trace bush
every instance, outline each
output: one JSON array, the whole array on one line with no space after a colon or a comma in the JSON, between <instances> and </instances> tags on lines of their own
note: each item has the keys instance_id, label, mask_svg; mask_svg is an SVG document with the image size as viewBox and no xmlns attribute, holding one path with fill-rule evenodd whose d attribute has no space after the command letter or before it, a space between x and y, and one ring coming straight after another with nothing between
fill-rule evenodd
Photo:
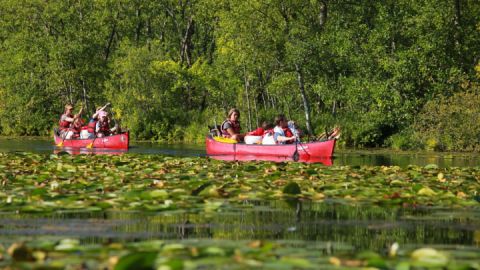
<instances>
[{"instance_id":1,"label":"bush","mask_svg":"<svg viewBox=\"0 0 480 270\"><path fill-rule=\"evenodd\" d=\"M480 151L480 122L478 121L480 117L480 112L478 109L480 106L480 95L476 92L462 92L449 97L442 97L436 101L431 101L427 102L414 123L415 135L419 143L423 144L427 149L436 150L463 151Z\"/></svg>"},{"instance_id":2,"label":"bush","mask_svg":"<svg viewBox=\"0 0 480 270\"><path fill-rule=\"evenodd\" d=\"M425 147L424 145L420 143L420 141L415 138L415 135L412 127L407 129L401 132L393 135L387 139L387 145L396 150L408 150L424 148Z\"/></svg>"}]
</instances>

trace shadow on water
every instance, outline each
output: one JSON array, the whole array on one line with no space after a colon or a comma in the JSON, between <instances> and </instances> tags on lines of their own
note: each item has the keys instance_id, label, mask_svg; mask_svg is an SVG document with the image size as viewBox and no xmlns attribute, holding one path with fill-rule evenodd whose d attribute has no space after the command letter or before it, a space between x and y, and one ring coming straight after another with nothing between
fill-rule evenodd
<instances>
[{"instance_id":1,"label":"shadow on water","mask_svg":"<svg viewBox=\"0 0 480 270\"><path fill-rule=\"evenodd\" d=\"M196 209L186 212L145 213L135 212L64 212L39 215L0 213L0 241L4 242L13 237L34 238L40 236L63 237L78 237L87 242L98 243L109 241L125 241L155 239L171 240L193 238L235 240L263 239L270 240L331 242L333 247L363 250L367 249L381 251L396 241L403 246L442 245L466 245L479 247L480 212L442 209L389 208L374 206L358 206L344 205L332 202L322 203L307 203L299 201L250 201L239 207L225 205L221 207L221 211L209 211L205 209Z\"/></svg>"}]
</instances>

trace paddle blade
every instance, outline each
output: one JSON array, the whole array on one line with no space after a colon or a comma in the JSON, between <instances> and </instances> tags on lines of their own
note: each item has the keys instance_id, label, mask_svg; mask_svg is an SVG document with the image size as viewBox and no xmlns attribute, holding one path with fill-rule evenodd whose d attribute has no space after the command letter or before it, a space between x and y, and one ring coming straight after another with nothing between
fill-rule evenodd
<instances>
[{"instance_id":1,"label":"paddle blade","mask_svg":"<svg viewBox=\"0 0 480 270\"><path fill-rule=\"evenodd\" d=\"M93 148L93 143L94 142L90 143L85 147L88 148L90 149Z\"/></svg>"},{"instance_id":2,"label":"paddle blade","mask_svg":"<svg viewBox=\"0 0 480 270\"><path fill-rule=\"evenodd\" d=\"M297 162L299 159L299 154L297 150L296 150L293 155L293 157L292 157L295 162Z\"/></svg>"},{"instance_id":3,"label":"paddle blade","mask_svg":"<svg viewBox=\"0 0 480 270\"><path fill-rule=\"evenodd\" d=\"M56 145L58 147L63 147L63 141L61 142Z\"/></svg>"}]
</instances>

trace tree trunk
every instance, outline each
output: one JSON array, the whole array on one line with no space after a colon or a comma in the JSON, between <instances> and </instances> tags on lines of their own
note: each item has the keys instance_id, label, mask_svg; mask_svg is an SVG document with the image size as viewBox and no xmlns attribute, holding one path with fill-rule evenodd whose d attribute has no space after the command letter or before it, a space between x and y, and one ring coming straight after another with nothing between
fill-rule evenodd
<instances>
[{"instance_id":1,"label":"tree trunk","mask_svg":"<svg viewBox=\"0 0 480 270\"><path fill-rule=\"evenodd\" d=\"M109 37L107 45L105 49L105 59L104 57L105 62L107 62L110 54L111 48L116 32L116 21L115 21L112 27L112 30Z\"/></svg>"},{"instance_id":2,"label":"tree trunk","mask_svg":"<svg viewBox=\"0 0 480 270\"><path fill-rule=\"evenodd\" d=\"M86 82L82 79L81 81L82 85L83 95L83 99L85 108L85 112L89 112L88 107L87 91L85 83Z\"/></svg>"},{"instance_id":3,"label":"tree trunk","mask_svg":"<svg viewBox=\"0 0 480 270\"><path fill-rule=\"evenodd\" d=\"M260 69L257 69L257 76L259 83L259 87L261 92L260 92L263 103L264 110L268 109L267 108L267 104L265 96L265 90L263 82L263 77Z\"/></svg>"},{"instance_id":4,"label":"tree trunk","mask_svg":"<svg viewBox=\"0 0 480 270\"><path fill-rule=\"evenodd\" d=\"M143 25L141 21L141 11L138 7L136 10L136 15L138 22L135 31L135 41L137 46L138 46L140 38L141 32L141 28L142 30Z\"/></svg>"},{"instance_id":5,"label":"tree trunk","mask_svg":"<svg viewBox=\"0 0 480 270\"><path fill-rule=\"evenodd\" d=\"M455 7L454 22L453 20L454 26L454 35L453 39L454 39L455 52L459 57L461 54L461 49L462 41L461 20L461 5L460 0L455 0Z\"/></svg>"},{"instance_id":6,"label":"tree trunk","mask_svg":"<svg viewBox=\"0 0 480 270\"><path fill-rule=\"evenodd\" d=\"M252 130L252 119L250 102L249 95L249 90L248 92L249 87L249 83L246 71L246 67L244 65L244 85L246 97L248 114L248 130Z\"/></svg>"},{"instance_id":7,"label":"tree trunk","mask_svg":"<svg viewBox=\"0 0 480 270\"><path fill-rule=\"evenodd\" d=\"M287 112L287 118L291 120L292 119L291 116L291 111L290 104L287 100L285 96L283 96L283 103L285 107L284 110L285 111Z\"/></svg>"},{"instance_id":8,"label":"tree trunk","mask_svg":"<svg viewBox=\"0 0 480 270\"><path fill-rule=\"evenodd\" d=\"M257 99L255 94L255 98L253 100L254 105L255 119L256 127L259 127L259 119L258 114Z\"/></svg>"},{"instance_id":9,"label":"tree trunk","mask_svg":"<svg viewBox=\"0 0 480 270\"><path fill-rule=\"evenodd\" d=\"M185 60L187 64L187 67L191 67L192 62L191 59L191 52L193 48L192 41L192 37L194 33L195 29L195 26L194 21L192 17L190 17L186 28L184 36L182 40L181 49L181 55L180 53L181 59L181 63L183 64Z\"/></svg>"},{"instance_id":10,"label":"tree trunk","mask_svg":"<svg viewBox=\"0 0 480 270\"><path fill-rule=\"evenodd\" d=\"M311 124L309 103L305 92L304 79L301 68L300 68L298 64L295 64L295 65L297 76L299 87L302 99L305 112L305 117L307 130L308 134L314 135L313 134L313 132Z\"/></svg>"},{"instance_id":11,"label":"tree trunk","mask_svg":"<svg viewBox=\"0 0 480 270\"><path fill-rule=\"evenodd\" d=\"M320 11L318 17L319 26L322 27L325 25L327 18L327 6L326 1L321 1L320 4Z\"/></svg>"}]
</instances>

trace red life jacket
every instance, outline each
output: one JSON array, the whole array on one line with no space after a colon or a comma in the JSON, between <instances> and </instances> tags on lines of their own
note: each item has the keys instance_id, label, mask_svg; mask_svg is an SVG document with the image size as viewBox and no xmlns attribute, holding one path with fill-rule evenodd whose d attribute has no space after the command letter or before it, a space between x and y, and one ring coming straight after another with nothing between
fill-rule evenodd
<instances>
[{"instance_id":1,"label":"red life jacket","mask_svg":"<svg viewBox=\"0 0 480 270\"><path fill-rule=\"evenodd\" d=\"M89 133L95 133L95 131L97 120L93 120L93 121L91 120L87 125L87 129Z\"/></svg>"},{"instance_id":2,"label":"red life jacket","mask_svg":"<svg viewBox=\"0 0 480 270\"><path fill-rule=\"evenodd\" d=\"M287 127L286 128L282 128L284 132L285 136L286 137L290 137L294 136L292 131ZM287 141L284 143L289 144L294 143L290 141Z\"/></svg>"},{"instance_id":3,"label":"red life jacket","mask_svg":"<svg viewBox=\"0 0 480 270\"><path fill-rule=\"evenodd\" d=\"M66 117L73 118L73 115L69 114L68 115L64 114L63 113L60 119L59 124L60 130L62 130L69 129L71 124L72 123L65 120L62 121L63 116L65 115Z\"/></svg>"},{"instance_id":4,"label":"red life jacket","mask_svg":"<svg viewBox=\"0 0 480 270\"><path fill-rule=\"evenodd\" d=\"M222 124L221 126L221 130L223 137L228 137L232 136L228 133L227 129L224 129L224 125L227 123L229 123L235 134L240 134L241 127L239 122L233 122L229 120L225 120Z\"/></svg>"},{"instance_id":5,"label":"red life jacket","mask_svg":"<svg viewBox=\"0 0 480 270\"><path fill-rule=\"evenodd\" d=\"M100 132L107 136L108 135L110 134L110 130L108 121L102 121L104 122L99 122L100 124L99 132Z\"/></svg>"},{"instance_id":6,"label":"red life jacket","mask_svg":"<svg viewBox=\"0 0 480 270\"><path fill-rule=\"evenodd\" d=\"M80 133L81 130L84 123L83 119L79 118L75 123L75 120L72 124L72 131L75 133Z\"/></svg>"},{"instance_id":7,"label":"red life jacket","mask_svg":"<svg viewBox=\"0 0 480 270\"><path fill-rule=\"evenodd\" d=\"M255 130L247 133L247 135L258 136L263 136L265 131L262 127L260 127Z\"/></svg>"},{"instance_id":8,"label":"red life jacket","mask_svg":"<svg viewBox=\"0 0 480 270\"><path fill-rule=\"evenodd\" d=\"M291 137L293 136L293 132L287 127L286 128L282 128L286 137Z\"/></svg>"}]
</instances>

